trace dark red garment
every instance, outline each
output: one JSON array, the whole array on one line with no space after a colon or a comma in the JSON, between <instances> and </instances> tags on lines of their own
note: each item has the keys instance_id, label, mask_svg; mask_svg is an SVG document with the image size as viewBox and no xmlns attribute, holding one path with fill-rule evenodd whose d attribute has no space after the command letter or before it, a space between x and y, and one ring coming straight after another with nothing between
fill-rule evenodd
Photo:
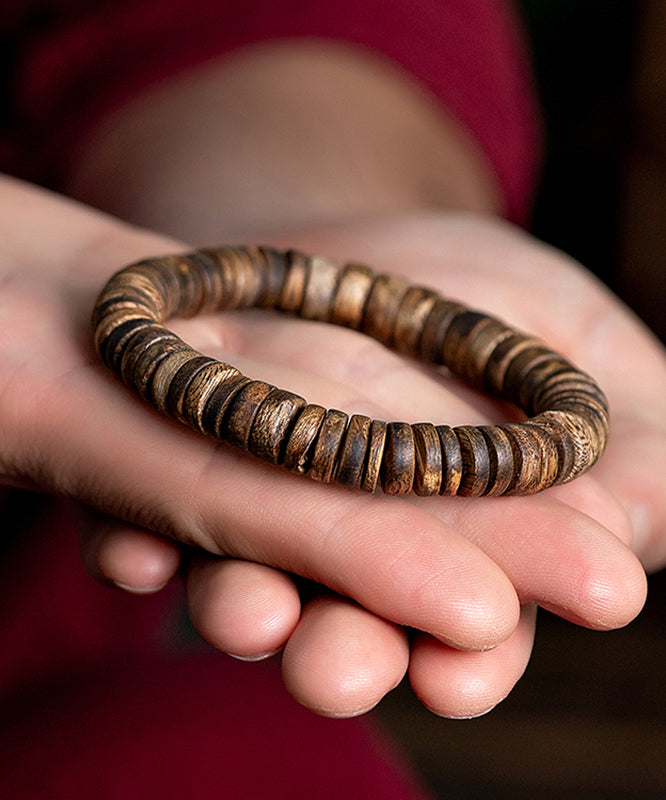
<instances>
[{"instance_id":1,"label":"dark red garment","mask_svg":"<svg viewBox=\"0 0 666 800\"><path fill-rule=\"evenodd\" d=\"M425 794L377 732L364 720L331 720L316 716L293 701L282 686L278 662L246 664L199 646L187 646L173 634L175 593L139 598L95 584L81 567L74 529L66 515L50 513L24 534L0 565L0 797L15 800L198 800L221 797L236 800L337 800L341 798L384 800L425 800Z\"/></svg>"},{"instance_id":2,"label":"dark red garment","mask_svg":"<svg viewBox=\"0 0 666 800\"><path fill-rule=\"evenodd\" d=\"M508 0L230 0L34 0L21 12L9 9L0 13L8 38L20 42L14 57L15 120L22 132L21 143L32 143L31 153L23 158L25 168L39 166L46 174L66 170L67 160L81 135L112 107L122 103L158 81L167 80L184 69L249 45L270 40L308 37L332 39L366 47L396 63L420 81L466 127L485 152L503 187L509 219L526 222L538 158L538 127L529 66L520 25Z\"/></svg>"}]
</instances>

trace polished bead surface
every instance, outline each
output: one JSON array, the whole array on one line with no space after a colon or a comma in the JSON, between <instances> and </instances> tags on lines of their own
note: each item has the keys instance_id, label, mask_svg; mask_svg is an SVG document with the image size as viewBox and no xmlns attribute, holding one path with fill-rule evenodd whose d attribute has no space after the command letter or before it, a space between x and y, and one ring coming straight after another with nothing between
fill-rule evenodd
<instances>
[{"instance_id":1,"label":"polished bead surface","mask_svg":"<svg viewBox=\"0 0 666 800\"><path fill-rule=\"evenodd\" d=\"M595 380L535 337L514 329L500 320L395 275L378 274L360 263L340 266L327 258L260 245L211 247L193 253L144 259L114 274L100 294L92 315L95 347L104 363L158 410L204 434L223 440L268 462L320 481L374 493L379 486L387 494L486 496L530 494L576 478L595 464L605 448L610 432L608 401ZM358 330L405 355L436 366L438 377L450 371L473 387L516 405L528 416L525 422L475 426L385 421L312 404L290 391L244 375L237 368L196 351L164 325L168 318L252 307L281 311Z\"/></svg>"}]
</instances>

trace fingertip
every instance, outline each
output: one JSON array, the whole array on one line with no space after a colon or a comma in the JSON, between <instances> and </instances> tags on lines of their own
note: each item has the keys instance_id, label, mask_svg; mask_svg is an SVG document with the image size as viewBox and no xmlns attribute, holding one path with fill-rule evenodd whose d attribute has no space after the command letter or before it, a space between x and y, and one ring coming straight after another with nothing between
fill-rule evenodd
<instances>
[{"instance_id":1,"label":"fingertip","mask_svg":"<svg viewBox=\"0 0 666 800\"><path fill-rule=\"evenodd\" d=\"M409 647L404 629L374 615L359 606L336 596L326 596L313 601L308 605L297 628L286 646L282 659L283 678L287 689L298 702L320 715L337 718L358 716L372 709L387 693L398 685L407 670L409 655Z\"/></svg>"},{"instance_id":2,"label":"fingertip","mask_svg":"<svg viewBox=\"0 0 666 800\"><path fill-rule=\"evenodd\" d=\"M616 554L608 553L599 563L593 562L577 569L575 575L575 586L570 595L576 598L575 607L539 602L541 606L574 623L596 630L615 630L628 624L641 612L647 597L647 576L637 557L627 548L618 541Z\"/></svg>"},{"instance_id":3,"label":"fingertip","mask_svg":"<svg viewBox=\"0 0 666 800\"><path fill-rule=\"evenodd\" d=\"M535 607L528 606L523 608L519 625L507 640L489 652L464 652L456 650L425 634L419 634L413 643L409 674L412 687L423 704L433 713L447 718L468 719L484 715L490 711L508 695L523 673L530 658L534 635L536 612Z\"/></svg>"},{"instance_id":4,"label":"fingertip","mask_svg":"<svg viewBox=\"0 0 666 800\"><path fill-rule=\"evenodd\" d=\"M238 659L248 661L262 660L279 652L297 624L300 614L300 600L297 588L289 576L273 568L251 562L202 556L191 565L187 578L187 599L189 612L193 623L204 639L218 649Z\"/></svg>"},{"instance_id":5,"label":"fingertip","mask_svg":"<svg viewBox=\"0 0 666 800\"><path fill-rule=\"evenodd\" d=\"M150 594L158 591L166 585L178 571L181 557L178 545L171 541L146 531L119 523L110 525L107 531L96 542L96 563L100 574L107 580L123 590L138 594Z\"/></svg>"}]
</instances>

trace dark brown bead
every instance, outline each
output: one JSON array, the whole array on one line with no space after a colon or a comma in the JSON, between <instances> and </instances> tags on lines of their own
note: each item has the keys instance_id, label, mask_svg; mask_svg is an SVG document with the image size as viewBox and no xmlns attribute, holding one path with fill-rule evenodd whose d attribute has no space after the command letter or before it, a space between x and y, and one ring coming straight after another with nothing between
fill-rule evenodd
<instances>
[{"instance_id":1,"label":"dark brown bead","mask_svg":"<svg viewBox=\"0 0 666 800\"><path fill-rule=\"evenodd\" d=\"M386 442L387 434L387 423L380 420L373 420L371 425L369 442L365 470L361 487L363 491L371 493L375 492L380 479L380 475Z\"/></svg>"},{"instance_id":2,"label":"dark brown bead","mask_svg":"<svg viewBox=\"0 0 666 800\"><path fill-rule=\"evenodd\" d=\"M436 301L424 322L420 342L420 354L422 359L433 364L443 364L443 359L442 351L444 338L449 326L456 315L464 311L466 306L456 302L441 298Z\"/></svg>"},{"instance_id":3,"label":"dark brown bead","mask_svg":"<svg viewBox=\"0 0 666 800\"><path fill-rule=\"evenodd\" d=\"M417 423L412 425L414 437L415 455L415 463L414 492L420 496L428 496L440 493L442 481L442 452L440 440L435 426L430 423Z\"/></svg>"},{"instance_id":4,"label":"dark brown bead","mask_svg":"<svg viewBox=\"0 0 666 800\"><path fill-rule=\"evenodd\" d=\"M443 476L440 494L447 495L457 495L462 477L462 473L463 467L461 450L459 441L452 427L444 425L437 425L435 428L439 437L442 451L442 466Z\"/></svg>"},{"instance_id":5,"label":"dark brown bead","mask_svg":"<svg viewBox=\"0 0 666 800\"><path fill-rule=\"evenodd\" d=\"M462 378L478 388L482 388L486 367L491 354L500 343L512 336L514 332L504 323L491 317L487 317L472 329L468 337L460 346L458 362L458 373Z\"/></svg>"},{"instance_id":6,"label":"dark brown bead","mask_svg":"<svg viewBox=\"0 0 666 800\"><path fill-rule=\"evenodd\" d=\"M524 424L528 428L538 427L544 430L551 438L557 451L558 461L558 469L554 483L561 483L566 482L574 467L576 459L576 446L571 431L555 416L544 413L527 420Z\"/></svg>"},{"instance_id":7,"label":"dark brown bead","mask_svg":"<svg viewBox=\"0 0 666 800\"><path fill-rule=\"evenodd\" d=\"M434 291L420 287L411 287L405 294L397 312L393 336L396 349L402 353L415 357L420 355L421 338L425 322L439 297Z\"/></svg>"},{"instance_id":8,"label":"dark brown bead","mask_svg":"<svg viewBox=\"0 0 666 800\"><path fill-rule=\"evenodd\" d=\"M175 352L192 351L181 339L175 336L165 340L159 339L147 347L140 356L136 359L130 382L137 392L148 401L152 403L152 382L154 374L161 364Z\"/></svg>"},{"instance_id":9,"label":"dark brown bead","mask_svg":"<svg viewBox=\"0 0 666 800\"><path fill-rule=\"evenodd\" d=\"M283 463L289 469L303 474L308 471L312 456L313 447L326 413L326 409L320 405L312 404L307 404L300 413L290 433L286 444Z\"/></svg>"},{"instance_id":10,"label":"dark brown bead","mask_svg":"<svg viewBox=\"0 0 666 800\"><path fill-rule=\"evenodd\" d=\"M595 407L602 406L608 412L608 405L606 397L595 381L585 374L570 366L568 370L560 370L556 374L545 376L535 393L534 401L535 409L539 411L551 408L553 404L563 399L570 399L577 398L585 402L589 398L596 400Z\"/></svg>"},{"instance_id":11,"label":"dark brown bead","mask_svg":"<svg viewBox=\"0 0 666 800\"><path fill-rule=\"evenodd\" d=\"M236 370L236 372L228 374L223 380L219 382L210 394L201 414L201 420L200 427L205 433L218 439L224 439L226 428L226 420L231 404L240 390L251 383L251 379Z\"/></svg>"},{"instance_id":12,"label":"dark brown bead","mask_svg":"<svg viewBox=\"0 0 666 800\"><path fill-rule=\"evenodd\" d=\"M533 494L552 485L557 479L559 468L559 458L556 445L544 430L536 426L527 426L523 424L510 423L499 426L508 436L512 446L515 466L513 479L507 490L506 494Z\"/></svg>"},{"instance_id":13,"label":"dark brown bead","mask_svg":"<svg viewBox=\"0 0 666 800\"><path fill-rule=\"evenodd\" d=\"M490 474L488 484L484 492L484 496L501 496L507 491L513 478L515 466L512 446L508 436L502 429L496 426L483 426L478 429L486 441L488 449Z\"/></svg>"},{"instance_id":14,"label":"dark brown bead","mask_svg":"<svg viewBox=\"0 0 666 800\"><path fill-rule=\"evenodd\" d=\"M364 311L368 296L374 280L374 273L367 267L355 264L347 264L341 273L333 301L329 321L334 324L359 329L362 323Z\"/></svg>"},{"instance_id":15,"label":"dark brown bead","mask_svg":"<svg viewBox=\"0 0 666 800\"><path fill-rule=\"evenodd\" d=\"M308 257L298 251L292 250L286 253L287 270L279 301L279 307L282 311L289 312L299 312L301 308L303 301L308 270Z\"/></svg>"},{"instance_id":16,"label":"dark brown bead","mask_svg":"<svg viewBox=\"0 0 666 800\"><path fill-rule=\"evenodd\" d=\"M512 336L502 339L493 350L488 359L483 378L483 383L487 391L493 394L503 396L505 375L509 365L520 353L529 348L541 345L540 341L516 331Z\"/></svg>"},{"instance_id":17,"label":"dark brown bead","mask_svg":"<svg viewBox=\"0 0 666 800\"><path fill-rule=\"evenodd\" d=\"M273 464L281 463L291 429L300 411L306 406L306 401L301 397L291 392L276 388L271 391L260 405L253 422L249 438L249 450L254 454Z\"/></svg>"},{"instance_id":18,"label":"dark brown bead","mask_svg":"<svg viewBox=\"0 0 666 800\"><path fill-rule=\"evenodd\" d=\"M401 422L392 422L387 425L386 442L380 475L382 487L385 494L392 495L400 495L411 491L414 481L416 465L414 435L411 425Z\"/></svg>"},{"instance_id":19,"label":"dark brown bead","mask_svg":"<svg viewBox=\"0 0 666 800\"><path fill-rule=\"evenodd\" d=\"M378 275L375 280L369 294L364 313L362 328L363 332L388 346L392 345L397 312L405 294L409 288L409 284L405 279L391 275Z\"/></svg>"},{"instance_id":20,"label":"dark brown bead","mask_svg":"<svg viewBox=\"0 0 666 800\"><path fill-rule=\"evenodd\" d=\"M216 363L214 359L200 354L182 365L174 375L168 388L166 403L166 410L172 416L183 421L183 413L185 396L190 383L197 374L206 366Z\"/></svg>"},{"instance_id":21,"label":"dark brown bead","mask_svg":"<svg viewBox=\"0 0 666 800\"><path fill-rule=\"evenodd\" d=\"M278 307L287 271L287 266L286 257L284 253L273 248L262 246L257 249L263 258L264 272L263 289L260 296L257 301L258 307L270 308L274 308Z\"/></svg>"},{"instance_id":22,"label":"dark brown bead","mask_svg":"<svg viewBox=\"0 0 666 800\"><path fill-rule=\"evenodd\" d=\"M571 369L571 365L563 357L557 356L536 365L525 374L517 395L517 404L530 416L539 412L538 393L543 383L557 374Z\"/></svg>"},{"instance_id":23,"label":"dark brown bead","mask_svg":"<svg viewBox=\"0 0 666 800\"><path fill-rule=\"evenodd\" d=\"M137 361L146 350L152 346L161 343L181 341L175 334L162 325L153 325L137 331L125 345L117 370L126 384L130 386L134 384L134 372Z\"/></svg>"},{"instance_id":24,"label":"dark brown bead","mask_svg":"<svg viewBox=\"0 0 666 800\"><path fill-rule=\"evenodd\" d=\"M318 433L315 443L310 468L308 474L312 479L325 483L329 483L334 479L338 452L345 434L348 418L348 414L335 409L331 409L326 412Z\"/></svg>"},{"instance_id":25,"label":"dark brown bead","mask_svg":"<svg viewBox=\"0 0 666 800\"><path fill-rule=\"evenodd\" d=\"M204 290L198 314L216 311L223 305L227 289L223 274L220 269L218 259L214 258L210 252L204 251L197 251L189 256L189 260L196 266L200 274L200 279Z\"/></svg>"},{"instance_id":26,"label":"dark brown bead","mask_svg":"<svg viewBox=\"0 0 666 800\"><path fill-rule=\"evenodd\" d=\"M444 336L442 344L442 363L455 374L460 375L466 373L466 359L469 339L477 332L482 330L493 322L492 318L480 312L465 310L456 315L451 321Z\"/></svg>"},{"instance_id":27,"label":"dark brown bead","mask_svg":"<svg viewBox=\"0 0 666 800\"><path fill-rule=\"evenodd\" d=\"M204 423L205 411L211 398L218 387L232 380L246 382L250 379L245 378L239 370L231 365L215 361L203 367L192 379L187 387L183 401L182 415L185 422L203 433L207 432Z\"/></svg>"},{"instance_id":28,"label":"dark brown bead","mask_svg":"<svg viewBox=\"0 0 666 800\"><path fill-rule=\"evenodd\" d=\"M171 353L166 359L162 360L153 373L150 383L150 391L149 400L163 413L168 413L169 391L173 380L178 371L188 362L203 358L199 352L187 346L187 349L180 349Z\"/></svg>"},{"instance_id":29,"label":"dark brown bead","mask_svg":"<svg viewBox=\"0 0 666 800\"><path fill-rule=\"evenodd\" d=\"M159 308L146 297L139 293L120 287L105 293L102 300L96 304L92 319L93 329L97 328L103 318L115 311L126 309L137 311L157 322L163 317L163 304Z\"/></svg>"},{"instance_id":30,"label":"dark brown bead","mask_svg":"<svg viewBox=\"0 0 666 800\"><path fill-rule=\"evenodd\" d=\"M337 459L338 463L335 479L337 484L360 489L363 480L366 460L369 444L372 419L363 415L351 415Z\"/></svg>"},{"instance_id":31,"label":"dark brown bead","mask_svg":"<svg viewBox=\"0 0 666 800\"><path fill-rule=\"evenodd\" d=\"M117 372L126 345L138 331L155 327L151 318L141 317L127 318L121 323L115 326L111 333L103 339L99 339L99 352L102 359L108 367Z\"/></svg>"},{"instance_id":32,"label":"dark brown bead","mask_svg":"<svg viewBox=\"0 0 666 800\"><path fill-rule=\"evenodd\" d=\"M394 276L374 274L368 267L351 264L341 271L333 262L294 251L283 253L270 247L238 246L143 260L113 275L101 293L93 313L95 342L103 360L145 399L196 429L250 451L264 459L310 475L315 479L375 491L379 480L387 493L482 495L527 494L573 479L594 464L605 447L609 432L608 402L596 382L538 340L513 330L500 321ZM161 324L172 314L189 315L218 309L272 307L358 329L401 351L447 367L466 381L517 404L531 417L525 423L478 427L386 422L306 404L303 398L260 381L252 381L235 368L197 352Z\"/></svg>"},{"instance_id":33,"label":"dark brown bead","mask_svg":"<svg viewBox=\"0 0 666 800\"><path fill-rule=\"evenodd\" d=\"M470 426L460 426L453 429L459 441L462 461L462 476L457 494L461 496L479 496L483 494L488 486L490 479L490 458L487 442L478 428Z\"/></svg>"},{"instance_id":34,"label":"dark brown bead","mask_svg":"<svg viewBox=\"0 0 666 800\"><path fill-rule=\"evenodd\" d=\"M313 320L328 321L333 304L339 277L339 267L333 262L321 257L314 257L309 259L307 275L303 300L299 312L302 317Z\"/></svg>"},{"instance_id":35,"label":"dark brown bead","mask_svg":"<svg viewBox=\"0 0 666 800\"><path fill-rule=\"evenodd\" d=\"M268 395L275 387L265 382L257 380L252 380L238 391L231 401L223 426L223 437L226 441L242 450L248 450L251 429L259 408Z\"/></svg>"},{"instance_id":36,"label":"dark brown bead","mask_svg":"<svg viewBox=\"0 0 666 800\"><path fill-rule=\"evenodd\" d=\"M550 364L557 355L544 345L535 345L524 349L511 360L506 369L503 382L502 397L516 405L525 379L531 371L541 366Z\"/></svg>"}]
</instances>

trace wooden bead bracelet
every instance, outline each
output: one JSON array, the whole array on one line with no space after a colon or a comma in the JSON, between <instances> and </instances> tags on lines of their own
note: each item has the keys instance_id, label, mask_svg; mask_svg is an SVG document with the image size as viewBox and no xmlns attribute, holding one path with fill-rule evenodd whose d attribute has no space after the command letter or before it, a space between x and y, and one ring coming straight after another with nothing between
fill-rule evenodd
<instances>
[{"instance_id":1,"label":"wooden bead bracelet","mask_svg":"<svg viewBox=\"0 0 666 800\"><path fill-rule=\"evenodd\" d=\"M103 362L157 409L203 433L319 481L392 494L488 496L529 494L573 479L594 465L606 445L609 427L607 400L596 382L537 339L512 329L503 322L392 275L379 274L354 263L341 268L326 259L264 247L226 247L140 261L115 274L103 289L94 310L95 343ZM525 422L475 427L381 421L308 403L302 397L259 380L251 380L234 367L199 353L163 325L169 317L251 307L274 309L359 330L402 353L448 369L474 387L518 405L529 417Z\"/></svg>"}]
</instances>

